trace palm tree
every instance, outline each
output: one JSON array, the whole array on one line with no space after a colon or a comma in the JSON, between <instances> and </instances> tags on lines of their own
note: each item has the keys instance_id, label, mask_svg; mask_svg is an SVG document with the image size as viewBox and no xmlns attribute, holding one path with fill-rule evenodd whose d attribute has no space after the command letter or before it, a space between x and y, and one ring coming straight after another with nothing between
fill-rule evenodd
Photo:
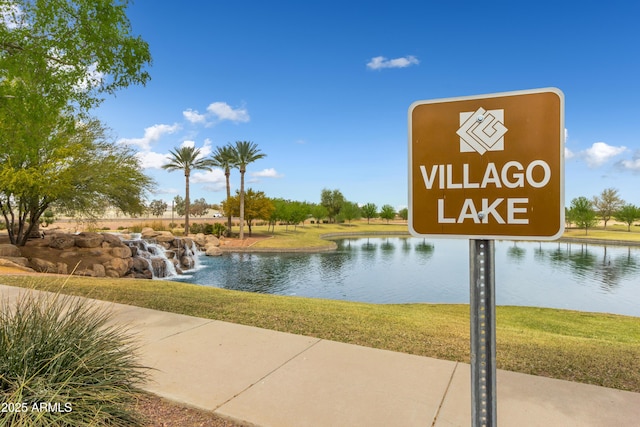
<instances>
[{"instance_id":1,"label":"palm tree","mask_svg":"<svg viewBox=\"0 0 640 427\"><path fill-rule=\"evenodd\" d=\"M227 206L231 197L230 184L230 169L236 167L234 161L235 159L233 149L229 144L223 147L216 147L216 149L208 160L211 167L217 167L223 169L226 179L226 194ZM230 210L227 214L227 236L230 236L232 225L232 218Z\"/></svg>"},{"instance_id":2,"label":"palm tree","mask_svg":"<svg viewBox=\"0 0 640 427\"><path fill-rule=\"evenodd\" d=\"M248 141L236 141L234 146L230 147L232 151L234 160L233 162L235 167L239 169L241 178L240 191L240 236L241 241L244 237L244 175L246 171L246 166L255 161L265 157L266 155L260 151L255 143Z\"/></svg>"},{"instance_id":3,"label":"palm tree","mask_svg":"<svg viewBox=\"0 0 640 427\"><path fill-rule=\"evenodd\" d=\"M180 170L184 170L186 186L185 195L185 235L189 235L189 213L190 209L189 184L190 174L192 170L210 170L211 168L209 164L205 159L199 158L201 150L191 146L185 146L178 149L170 150L170 162L162 167L169 171Z\"/></svg>"}]
</instances>

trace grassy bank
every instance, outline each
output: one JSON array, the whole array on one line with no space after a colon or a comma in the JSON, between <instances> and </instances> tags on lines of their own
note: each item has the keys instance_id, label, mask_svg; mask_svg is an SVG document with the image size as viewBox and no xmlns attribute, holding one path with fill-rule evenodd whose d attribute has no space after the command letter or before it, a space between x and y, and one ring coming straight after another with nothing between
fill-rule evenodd
<instances>
[{"instance_id":1,"label":"grassy bank","mask_svg":"<svg viewBox=\"0 0 640 427\"><path fill-rule=\"evenodd\" d=\"M379 220L374 220L369 224L365 221L355 221L351 224L308 224L296 227L292 226L276 226L275 232L268 230L266 226L254 226L252 231L254 235L266 236L270 238L258 242L251 247L256 248L275 248L279 249L296 248L323 248L333 246L327 241L321 237L327 234L342 233L376 234L381 233L390 233L409 232L406 223L392 223L388 224Z\"/></svg>"},{"instance_id":2,"label":"grassy bank","mask_svg":"<svg viewBox=\"0 0 640 427\"><path fill-rule=\"evenodd\" d=\"M63 287L65 293L197 316L383 349L469 363L469 309L468 305L420 304L380 305L258 294L224 290L174 282L124 279L67 278L45 277L3 276L0 281L4 284L57 291ZM640 392L640 318L549 309L516 307L497 307L497 365L502 369Z\"/></svg>"}]
</instances>

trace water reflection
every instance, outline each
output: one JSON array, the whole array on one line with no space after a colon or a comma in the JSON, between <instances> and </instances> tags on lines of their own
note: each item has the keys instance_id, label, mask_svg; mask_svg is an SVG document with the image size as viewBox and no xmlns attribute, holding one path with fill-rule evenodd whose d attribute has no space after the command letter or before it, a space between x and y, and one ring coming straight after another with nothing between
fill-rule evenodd
<instances>
[{"instance_id":1,"label":"water reflection","mask_svg":"<svg viewBox=\"0 0 640 427\"><path fill-rule=\"evenodd\" d=\"M373 238L344 239L336 241L338 247L335 252L316 254L231 254L203 260L206 267L183 280L204 285L254 292L380 303L430 302L455 303L469 303L468 240L433 240L410 238L386 237ZM600 311L640 316L640 248L616 247L561 243L507 242L496 241L496 300L498 305L526 305L565 308L588 311Z\"/></svg>"},{"instance_id":2,"label":"water reflection","mask_svg":"<svg viewBox=\"0 0 640 427\"><path fill-rule=\"evenodd\" d=\"M590 246L582 244L558 244L558 248L546 250L536 249L536 261L547 261L555 268L564 269L568 268L577 281L590 281L594 280L599 283L601 291L612 292L626 281L632 279L638 279L639 269L639 261L636 253L632 255L632 248L628 247L624 248L616 247L612 248L605 246Z\"/></svg>"}]
</instances>

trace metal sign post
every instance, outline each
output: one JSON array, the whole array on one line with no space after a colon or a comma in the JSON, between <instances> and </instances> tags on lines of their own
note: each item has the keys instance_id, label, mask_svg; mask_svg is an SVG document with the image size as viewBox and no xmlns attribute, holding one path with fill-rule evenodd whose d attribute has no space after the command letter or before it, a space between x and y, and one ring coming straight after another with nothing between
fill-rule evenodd
<instances>
[{"instance_id":1,"label":"metal sign post","mask_svg":"<svg viewBox=\"0 0 640 427\"><path fill-rule=\"evenodd\" d=\"M495 320L494 240L470 240L470 292L471 356L471 383L472 427L496 427L496 355Z\"/></svg>"},{"instance_id":2,"label":"metal sign post","mask_svg":"<svg viewBox=\"0 0 640 427\"><path fill-rule=\"evenodd\" d=\"M564 232L564 94L557 88L545 88L474 96L417 101L410 106L408 115L409 135L409 200L408 219L409 231L413 236L425 238L470 238L471 390L473 427L496 427L496 384L494 239L517 240L556 240Z\"/></svg>"}]
</instances>

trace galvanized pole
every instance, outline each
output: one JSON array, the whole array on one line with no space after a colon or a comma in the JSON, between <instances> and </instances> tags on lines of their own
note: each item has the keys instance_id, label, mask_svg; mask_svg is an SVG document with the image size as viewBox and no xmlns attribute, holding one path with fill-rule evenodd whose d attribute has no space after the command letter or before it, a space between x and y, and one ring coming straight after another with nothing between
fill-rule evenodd
<instances>
[{"instance_id":1,"label":"galvanized pole","mask_svg":"<svg viewBox=\"0 0 640 427\"><path fill-rule=\"evenodd\" d=\"M471 385L472 427L496 427L496 364L495 315L494 240L470 240L470 282L471 356Z\"/></svg>"}]
</instances>

